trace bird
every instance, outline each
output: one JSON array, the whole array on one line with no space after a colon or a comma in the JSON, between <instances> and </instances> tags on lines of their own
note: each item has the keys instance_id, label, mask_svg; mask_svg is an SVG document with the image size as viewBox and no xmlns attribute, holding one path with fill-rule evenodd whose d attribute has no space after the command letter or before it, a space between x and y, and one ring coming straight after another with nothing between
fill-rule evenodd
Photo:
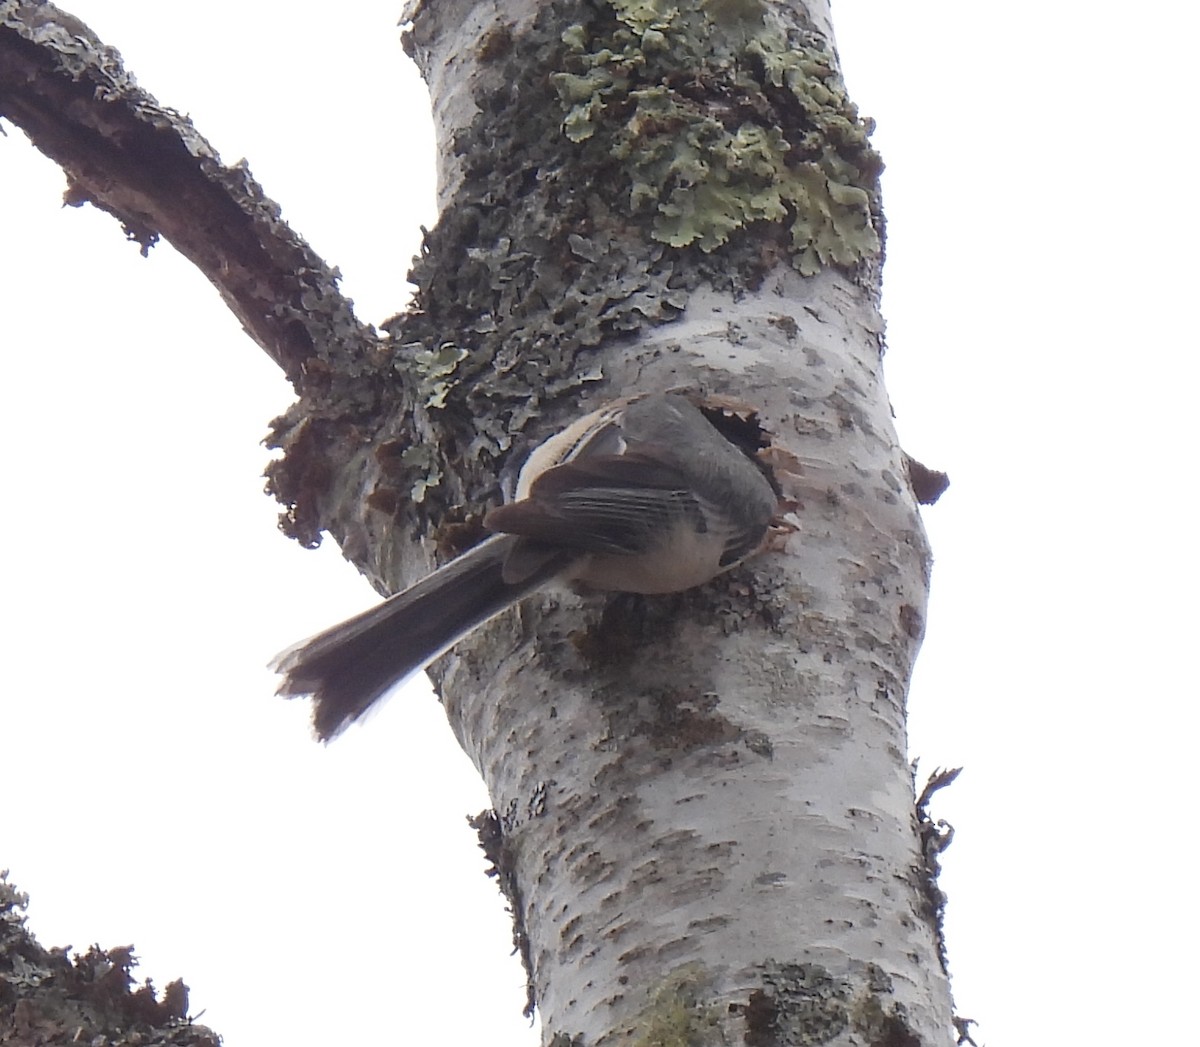
<instances>
[{"instance_id":1,"label":"bird","mask_svg":"<svg viewBox=\"0 0 1200 1047\"><path fill-rule=\"evenodd\" d=\"M483 524L492 534L471 549L381 603L276 655L270 667L283 676L277 693L286 697L313 696L313 725L318 739L328 742L378 702L392 687L414 675L468 634L536 590L553 585L614 592L661 594L693 589L741 563L761 546L779 502L763 466L719 431L698 407L679 393L655 393L614 400L581 417L533 449L520 470L512 500L485 513Z\"/></svg>"}]
</instances>

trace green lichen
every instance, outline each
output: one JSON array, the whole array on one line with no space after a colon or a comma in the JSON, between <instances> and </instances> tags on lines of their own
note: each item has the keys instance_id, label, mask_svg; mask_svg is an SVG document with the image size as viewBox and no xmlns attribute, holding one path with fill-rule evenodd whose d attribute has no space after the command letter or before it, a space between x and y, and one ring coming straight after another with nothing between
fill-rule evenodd
<instances>
[{"instance_id":1,"label":"green lichen","mask_svg":"<svg viewBox=\"0 0 1200 1047\"><path fill-rule=\"evenodd\" d=\"M711 986L702 966L698 964L687 964L668 974L637 1019L632 1047L712 1047L725 1042L721 1032L721 1009L708 998Z\"/></svg>"},{"instance_id":2,"label":"green lichen","mask_svg":"<svg viewBox=\"0 0 1200 1047\"><path fill-rule=\"evenodd\" d=\"M824 39L800 26L788 30L756 0L680 0L670 5L649 0L611 0L616 23L589 32L577 23L562 35L568 49L567 68L551 77L566 111L562 131L576 144L601 136L612 156L621 161L629 183L628 209L632 216L650 215L652 237L677 249L693 245L711 253L729 242L734 233L761 221L785 223L796 268L809 276L831 263L849 268L878 255L882 246L876 225L879 160L867 141L871 128L850 103Z\"/></svg>"},{"instance_id":3,"label":"green lichen","mask_svg":"<svg viewBox=\"0 0 1200 1047\"><path fill-rule=\"evenodd\" d=\"M428 409L439 409L445 406L446 398L454 384L454 375L459 363L468 356L467 351L451 342L446 342L432 350L417 348L405 361L405 373L418 378L418 396Z\"/></svg>"},{"instance_id":4,"label":"green lichen","mask_svg":"<svg viewBox=\"0 0 1200 1047\"><path fill-rule=\"evenodd\" d=\"M401 463L413 481L408 495L412 502L418 505L423 504L431 491L437 488L442 478L441 465L437 453L430 445L422 443L414 443L406 449L400 457Z\"/></svg>"}]
</instances>

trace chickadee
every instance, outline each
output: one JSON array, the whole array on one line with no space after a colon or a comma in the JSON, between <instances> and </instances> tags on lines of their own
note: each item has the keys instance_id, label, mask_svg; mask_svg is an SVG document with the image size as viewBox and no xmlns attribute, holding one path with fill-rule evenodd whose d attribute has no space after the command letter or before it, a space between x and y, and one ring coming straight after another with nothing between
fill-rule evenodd
<instances>
[{"instance_id":1,"label":"chickadee","mask_svg":"<svg viewBox=\"0 0 1200 1047\"><path fill-rule=\"evenodd\" d=\"M697 407L679 395L661 394L615 401L581 418L534 449L521 470L513 501L487 513L483 524L496 534L385 602L280 653L270 665L284 677L277 693L290 697L313 694L315 733L327 741L356 719L394 685L415 673L480 625L547 583L576 583L593 589L648 594L676 592L702 584L746 559L761 543L778 502L771 486L756 464L717 430Z\"/></svg>"}]
</instances>

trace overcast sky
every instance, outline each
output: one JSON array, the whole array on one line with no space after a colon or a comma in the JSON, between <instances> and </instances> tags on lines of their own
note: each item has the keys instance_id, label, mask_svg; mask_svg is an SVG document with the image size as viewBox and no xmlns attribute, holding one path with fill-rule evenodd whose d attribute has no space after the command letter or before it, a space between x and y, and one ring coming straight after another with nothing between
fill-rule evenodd
<instances>
[{"instance_id":1,"label":"overcast sky","mask_svg":"<svg viewBox=\"0 0 1200 1047\"><path fill-rule=\"evenodd\" d=\"M1180 1043L1176 1006L1195 995L1196 701L1196 258L1193 7L1173 4L844 0L834 11L849 88L863 111L878 118L889 236L885 291L889 388L906 450L952 476L950 493L925 515L937 558L929 630L911 697L911 751L924 767L966 765L934 810L958 828L945 862L950 958L960 1012L978 1020L980 1045ZM4 360L5 692L0 726L6 796L0 863L32 898L29 920L44 945L135 944L145 975L192 985L192 1007L234 1047L341 1042L535 1044L502 902L463 819L487 800L426 686L413 687L325 750L311 742L305 704L276 700L266 662L276 650L374 601L372 592L332 545L309 554L280 536L262 481L266 424L292 400L289 387L204 281L164 243L144 261L109 216L61 207L62 175L9 126L0 143L0 341ZM398 1L310 2L80 0L63 4L118 49L145 89L191 118L230 164L243 157L294 228L341 271L363 318L376 323L403 306L420 224L434 224L432 143L422 83L399 47Z\"/></svg>"}]
</instances>

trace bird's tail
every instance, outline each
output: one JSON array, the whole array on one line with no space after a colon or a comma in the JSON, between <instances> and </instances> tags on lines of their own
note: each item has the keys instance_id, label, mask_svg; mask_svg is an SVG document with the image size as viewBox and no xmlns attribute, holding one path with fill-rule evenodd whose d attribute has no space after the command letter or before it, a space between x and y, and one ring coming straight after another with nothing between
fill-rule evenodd
<instances>
[{"instance_id":1,"label":"bird's tail","mask_svg":"<svg viewBox=\"0 0 1200 1047\"><path fill-rule=\"evenodd\" d=\"M410 677L477 627L538 587L556 573L560 565L548 561L543 569L515 584L504 581L502 567L515 538L498 534L381 604L279 653L270 666L284 677L277 693L289 697L314 696L314 726L319 739L328 741L365 712L394 685Z\"/></svg>"}]
</instances>

